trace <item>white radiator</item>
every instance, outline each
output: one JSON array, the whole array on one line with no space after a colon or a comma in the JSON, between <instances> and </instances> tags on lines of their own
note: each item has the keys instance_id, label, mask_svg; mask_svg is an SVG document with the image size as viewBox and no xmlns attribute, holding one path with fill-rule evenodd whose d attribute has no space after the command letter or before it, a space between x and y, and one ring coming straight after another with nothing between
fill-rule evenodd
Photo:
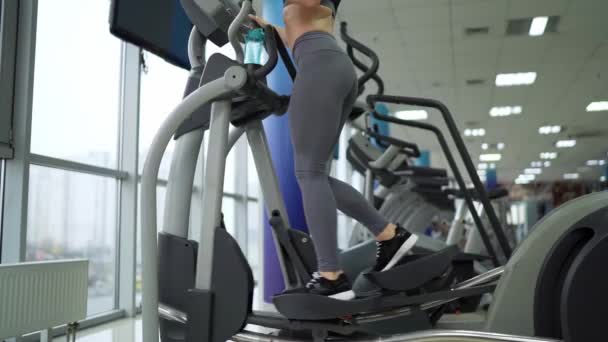
<instances>
[{"instance_id":1,"label":"white radiator","mask_svg":"<svg viewBox=\"0 0 608 342\"><path fill-rule=\"evenodd\" d=\"M88 260L57 260L59 261L34 262L0 265L0 339L20 336L24 334L44 330L64 324L81 320L86 318L88 290Z\"/></svg>"}]
</instances>

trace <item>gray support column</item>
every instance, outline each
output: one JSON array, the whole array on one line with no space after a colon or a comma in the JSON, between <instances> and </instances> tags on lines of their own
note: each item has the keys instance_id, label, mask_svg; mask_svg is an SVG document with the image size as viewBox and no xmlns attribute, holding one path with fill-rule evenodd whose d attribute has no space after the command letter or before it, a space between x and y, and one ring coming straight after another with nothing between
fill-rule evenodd
<instances>
[{"instance_id":1,"label":"gray support column","mask_svg":"<svg viewBox=\"0 0 608 342\"><path fill-rule=\"evenodd\" d=\"M118 240L118 275L117 279L118 299L118 307L126 312L127 316L132 317L136 315L135 290L136 258L137 236L138 172L139 110L140 88L140 48L127 43L123 43L122 50L120 116L121 114L120 134L121 140L120 149L119 170L127 173L128 177L120 181L120 208Z\"/></svg>"},{"instance_id":2,"label":"gray support column","mask_svg":"<svg viewBox=\"0 0 608 342\"><path fill-rule=\"evenodd\" d=\"M6 263L24 261L25 255L27 228L27 215L29 172L29 158L31 135L32 102L34 74L36 31L37 0L19 2L17 47L16 54L14 100L13 114L14 120L13 129L14 159L6 163L6 179L11 180L6 183L5 198L9 199L5 204L3 221L3 233L1 262Z\"/></svg>"},{"instance_id":3,"label":"gray support column","mask_svg":"<svg viewBox=\"0 0 608 342\"><path fill-rule=\"evenodd\" d=\"M169 175L166 195L162 231L174 235L187 238L188 236L194 179L197 163L197 159L203 139L204 133L202 129L192 131L181 136L176 142Z\"/></svg>"},{"instance_id":4,"label":"gray support column","mask_svg":"<svg viewBox=\"0 0 608 342\"><path fill-rule=\"evenodd\" d=\"M237 196L235 200L235 228L236 238L243 251L247 251L248 231L248 200L249 196L247 183L248 183L247 171L249 167L255 167L252 165L248 165L247 152L248 147L246 139L239 139L234 146L235 159L238 172L236 173L235 186Z\"/></svg>"},{"instance_id":5,"label":"gray support column","mask_svg":"<svg viewBox=\"0 0 608 342\"><path fill-rule=\"evenodd\" d=\"M281 190L278 183L278 176L276 175L265 132L262 122L256 121L249 124L246 129L247 138L251 149L255 165L259 178L261 187L261 191L268 213L269 218L273 210L278 210L285 224L289 225L290 221ZM283 259L279 256L279 263L282 274L287 274ZM274 240L276 250L280 252L280 247L276 238ZM285 284L289 286L289 280L284 276Z\"/></svg>"},{"instance_id":6,"label":"gray support column","mask_svg":"<svg viewBox=\"0 0 608 342\"><path fill-rule=\"evenodd\" d=\"M195 283L197 289L211 289L211 280L213 260L213 250L215 233L215 229L219 226L223 195L223 190L230 118L231 105L230 101L218 101L212 103L210 127L209 128L209 141L205 171L203 199L203 220L202 229L198 240L200 244L198 249L197 268Z\"/></svg>"}]
</instances>

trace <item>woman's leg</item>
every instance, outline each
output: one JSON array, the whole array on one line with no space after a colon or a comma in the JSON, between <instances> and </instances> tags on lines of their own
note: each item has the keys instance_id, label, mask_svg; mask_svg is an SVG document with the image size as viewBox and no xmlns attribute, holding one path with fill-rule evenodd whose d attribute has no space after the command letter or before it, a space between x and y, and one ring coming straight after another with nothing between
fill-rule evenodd
<instances>
[{"instance_id":1,"label":"woman's leg","mask_svg":"<svg viewBox=\"0 0 608 342\"><path fill-rule=\"evenodd\" d=\"M337 244L337 205L328 175L328 164L336 142L343 125L342 117L344 100L352 92L356 77L347 55L333 51L317 51L314 56L308 56L306 62L302 64L294 86L289 108L290 128L294 151L296 176L301 189L306 220L315 246L318 262L318 271L323 272L339 272Z\"/></svg>"}]
</instances>

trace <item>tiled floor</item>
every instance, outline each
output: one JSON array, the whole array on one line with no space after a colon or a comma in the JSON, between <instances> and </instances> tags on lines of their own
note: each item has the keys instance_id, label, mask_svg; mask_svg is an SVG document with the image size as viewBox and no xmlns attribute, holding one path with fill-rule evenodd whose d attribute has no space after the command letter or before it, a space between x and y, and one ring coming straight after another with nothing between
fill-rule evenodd
<instances>
[{"instance_id":1,"label":"tiled floor","mask_svg":"<svg viewBox=\"0 0 608 342\"><path fill-rule=\"evenodd\" d=\"M77 342L142 342L141 331L141 317L135 318L123 319L96 327L84 330L78 333L77 338ZM63 337L54 339L54 342L66 342L66 337Z\"/></svg>"},{"instance_id":2,"label":"tiled floor","mask_svg":"<svg viewBox=\"0 0 608 342\"><path fill-rule=\"evenodd\" d=\"M136 318L129 318L123 319L80 331L77 336L77 342L142 342L142 329L141 316L137 316ZM255 291L253 310L274 311L273 305L265 304L261 301L261 296L259 296L257 291ZM55 338L53 342L66 342L66 337ZM251 331L259 331L256 327L252 327Z\"/></svg>"}]
</instances>

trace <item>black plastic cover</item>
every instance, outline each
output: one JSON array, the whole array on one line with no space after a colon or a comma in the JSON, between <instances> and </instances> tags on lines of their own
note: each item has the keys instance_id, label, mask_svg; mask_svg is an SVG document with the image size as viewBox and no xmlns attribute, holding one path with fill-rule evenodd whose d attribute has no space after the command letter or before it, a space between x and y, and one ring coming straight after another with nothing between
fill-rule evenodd
<instances>
[{"instance_id":1,"label":"black plastic cover","mask_svg":"<svg viewBox=\"0 0 608 342\"><path fill-rule=\"evenodd\" d=\"M209 59L204 69L200 82L201 85L209 83L225 75L226 70L232 66L238 65L238 63L221 54L213 54ZM207 130L209 127L211 111L211 103L207 103L201 107L189 118L182 123L176 132L174 138L177 139L182 135L191 131L200 129Z\"/></svg>"},{"instance_id":2,"label":"black plastic cover","mask_svg":"<svg viewBox=\"0 0 608 342\"><path fill-rule=\"evenodd\" d=\"M194 287L196 267L196 258L198 247L197 242L189 240L169 234L160 232L158 236L159 264L159 302L186 313L189 301L187 297L188 290ZM164 342L185 341L186 329L182 324L171 321L160 319L160 328L161 340Z\"/></svg>"},{"instance_id":3,"label":"black plastic cover","mask_svg":"<svg viewBox=\"0 0 608 342\"><path fill-rule=\"evenodd\" d=\"M213 325L210 342L225 342L246 326L248 316L252 310L254 282L252 272L243 253L235 239L225 229L216 229L213 259L212 280L213 303L211 314ZM191 340L193 342L203 340Z\"/></svg>"}]
</instances>

